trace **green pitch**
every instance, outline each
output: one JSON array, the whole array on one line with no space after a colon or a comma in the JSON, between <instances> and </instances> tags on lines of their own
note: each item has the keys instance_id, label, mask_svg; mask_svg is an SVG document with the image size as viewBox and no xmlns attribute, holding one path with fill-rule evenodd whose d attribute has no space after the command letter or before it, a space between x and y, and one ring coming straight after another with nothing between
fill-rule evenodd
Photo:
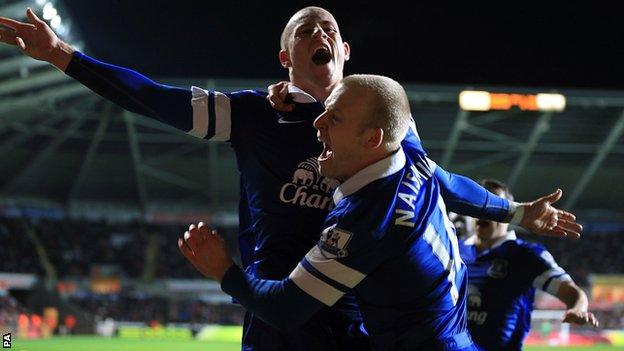
<instances>
[{"instance_id":1,"label":"green pitch","mask_svg":"<svg viewBox=\"0 0 624 351\"><path fill-rule=\"evenodd\" d=\"M57 337L52 339L42 340L22 340L14 339L11 350L22 351L139 351L231 351L240 350L240 344L233 342L223 342L187 340L176 341L172 340L143 340L111 339L96 337ZM568 347L564 348L548 347L524 347L528 351L555 350L594 351L624 351L624 347L598 346L590 347Z\"/></svg>"}]
</instances>

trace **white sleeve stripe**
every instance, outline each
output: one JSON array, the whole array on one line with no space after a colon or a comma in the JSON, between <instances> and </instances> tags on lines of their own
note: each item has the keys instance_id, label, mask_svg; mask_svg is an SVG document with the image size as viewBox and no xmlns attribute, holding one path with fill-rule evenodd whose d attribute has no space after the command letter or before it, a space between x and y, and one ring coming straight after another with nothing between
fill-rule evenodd
<instances>
[{"instance_id":1,"label":"white sleeve stripe","mask_svg":"<svg viewBox=\"0 0 624 351\"><path fill-rule=\"evenodd\" d=\"M211 140L220 141L226 141L230 139L231 129L231 107L229 97L222 93L218 92L214 92L214 116L210 116L211 105L210 93L203 89L194 86L191 88L192 94L191 104L193 109L193 128L187 133L196 137L203 138L208 136ZM213 117L214 123L214 135L207 135L210 128L210 117Z\"/></svg>"},{"instance_id":2,"label":"white sleeve stripe","mask_svg":"<svg viewBox=\"0 0 624 351\"><path fill-rule=\"evenodd\" d=\"M544 290L544 284L552 277L566 273L563 269L557 266L544 272L533 280L533 287L537 289Z\"/></svg>"},{"instance_id":3,"label":"white sleeve stripe","mask_svg":"<svg viewBox=\"0 0 624 351\"><path fill-rule=\"evenodd\" d=\"M572 281L572 279L568 274L564 274L560 276L552 279L547 283L547 287L545 287L544 291L545 291L552 295L556 296L562 283Z\"/></svg>"},{"instance_id":4,"label":"white sleeve stripe","mask_svg":"<svg viewBox=\"0 0 624 351\"><path fill-rule=\"evenodd\" d=\"M451 264L449 253L443 245L438 235L435 230L430 223L424 232L423 237L425 240L432 248L434 255L438 257L443 266L446 271L450 270L449 262Z\"/></svg>"},{"instance_id":5,"label":"white sleeve stripe","mask_svg":"<svg viewBox=\"0 0 624 351\"><path fill-rule=\"evenodd\" d=\"M228 96L219 92L215 92L215 133L212 139L219 141L226 141L230 139L231 129L231 111L230 100Z\"/></svg>"},{"instance_id":6,"label":"white sleeve stripe","mask_svg":"<svg viewBox=\"0 0 624 351\"><path fill-rule=\"evenodd\" d=\"M353 289L358 284L366 277L366 275L333 259L328 259L323 256L318 246L313 247L305 257L310 264L321 273L334 281Z\"/></svg>"},{"instance_id":7,"label":"white sleeve stripe","mask_svg":"<svg viewBox=\"0 0 624 351\"><path fill-rule=\"evenodd\" d=\"M429 158L427 156L426 160L428 164L432 174L434 174L437 167L437 163Z\"/></svg>"},{"instance_id":8,"label":"white sleeve stripe","mask_svg":"<svg viewBox=\"0 0 624 351\"><path fill-rule=\"evenodd\" d=\"M192 95L191 103L193 110L193 128L189 131L187 133L196 137L201 138L205 138L208 132L208 108L209 94L206 90L193 86L191 87Z\"/></svg>"},{"instance_id":9,"label":"white sleeve stripe","mask_svg":"<svg viewBox=\"0 0 624 351\"><path fill-rule=\"evenodd\" d=\"M305 269L300 263L291 273L289 277L296 285L306 293L321 302L328 306L331 306L337 302L344 294L343 292L317 278L307 271Z\"/></svg>"}]
</instances>

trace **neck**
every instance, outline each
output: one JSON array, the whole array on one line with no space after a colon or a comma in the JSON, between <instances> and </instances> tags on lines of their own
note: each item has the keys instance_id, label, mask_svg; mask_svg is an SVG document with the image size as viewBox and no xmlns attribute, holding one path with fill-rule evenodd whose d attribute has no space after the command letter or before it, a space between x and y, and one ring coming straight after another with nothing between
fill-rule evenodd
<instances>
[{"instance_id":1,"label":"neck","mask_svg":"<svg viewBox=\"0 0 624 351\"><path fill-rule=\"evenodd\" d=\"M384 147L380 147L374 152L369 152L362 155L361 162L355 167L353 169L350 173L343 181L345 181L367 167L388 157L397 151L398 147L392 150L390 150Z\"/></svg>"},{"instance_id":2,"label":"neck","mask_svg":"<svg viewBox=\"0 0 624 351\"><path fill-rule=\"evenodd\" d=\"M324 103L336 86L338 85L339 81L334 83L322 84L317 84L314 82L307 80L298 79L290 72L290 81L299 88L308 93L318 101Z\"/></svg>"},{"instance_id":3,"label":"neck","mask_svg":"<svg viewBox=\"0 0 624 351\"><path fill-rule=\"evenodd\" d=\"M491 238L484 238L477 236L479 235L476 236L475 245L478 251L482 251L490 249L494 244L496 242L500 239L504 237L506 233L505 234L489 237Z\"/></svg>"}]
</instances>

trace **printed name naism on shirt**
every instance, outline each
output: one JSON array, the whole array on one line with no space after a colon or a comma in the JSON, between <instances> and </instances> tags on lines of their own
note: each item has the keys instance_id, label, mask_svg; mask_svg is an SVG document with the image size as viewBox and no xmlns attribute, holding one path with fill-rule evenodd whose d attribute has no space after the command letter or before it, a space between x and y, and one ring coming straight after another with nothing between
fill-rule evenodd
<instances>
[{"instance_id":1,"label":"printed name naism on shirt","mask_svg":"<svg viewBox=\"0 0 624 351\"><path fill-rule=\"evenodd\" d=\"M397 217L395 220L395 224L412 228L415 226L414 220L415 216L415 203L417 200L418 193L421 187L430 176L430 175L420 171L419 169L427 170L428 168L424 164L420 163L410 165L410 170L406 172L402 180L399 189L398 198L395 208L395 213Z\"/></svg>"}]
</instances>

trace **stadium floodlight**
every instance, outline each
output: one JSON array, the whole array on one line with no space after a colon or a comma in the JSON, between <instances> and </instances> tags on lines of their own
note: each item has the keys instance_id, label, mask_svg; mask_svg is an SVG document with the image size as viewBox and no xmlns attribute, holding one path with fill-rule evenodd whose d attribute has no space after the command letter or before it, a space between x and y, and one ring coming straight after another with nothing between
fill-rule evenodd
<instances>
[{"instance_id":1,"label":"stadium floodlight","mask_svg":"<svg viewBox=\"0 0 624 351\"><path fill-rule=\"evenodd\" d=\"M537 106L540 111L549 111L560 112L564 110L566 106L566 100L564 96L560 94L549 94L543 93L541 94L537 94L536 98L537 100Z\"/></svg>"},{"instance_id":2,"label":"stadium floodlight","mask_svg":"<svg viewBox=\"0 0 624 351\"><path fill-rule=\"evenodd\" d=\"M54 7L52 3L49 2L45 4L43 8L43 18L48 21L55 17L58 13L57 9Z\"/></svg>"},{"instance_id":3,"label":"stadium floodlight","mask_svg":"<svg viewBox=\"0 0 624 351\"><path fill-rule=\"evenodd\" d=\"M484 91L466 91L460 92L459 97L459 104L462 109L468 111L509 110L514 107L524 111L560 112L564 110L566 105L565 95L548 93L532 94L502 93L495 93Z\"/></svg>"},{"instance_id":4,"label":"stadium floodlight","mask_svg":"<svg viewBox=\"0 0 624 351\"><path fill-rule=\"evenodd\" d=\"M486 111L490 110L491 101L489 92L483 91L462 91L459 96L460 107L464 110L471 111Z\"/></svg>"},{"instance_id":5,"label":"stadium floodlight","mask_svg":"<svg viewBox=\"0 0 624 351\"><path fill-rule=\"evenodd\" d=\"M61 24L61 18L58 14L52 18L50 22L50 27L55 30L59 28Z\"/></svg>"}]
</instances>

